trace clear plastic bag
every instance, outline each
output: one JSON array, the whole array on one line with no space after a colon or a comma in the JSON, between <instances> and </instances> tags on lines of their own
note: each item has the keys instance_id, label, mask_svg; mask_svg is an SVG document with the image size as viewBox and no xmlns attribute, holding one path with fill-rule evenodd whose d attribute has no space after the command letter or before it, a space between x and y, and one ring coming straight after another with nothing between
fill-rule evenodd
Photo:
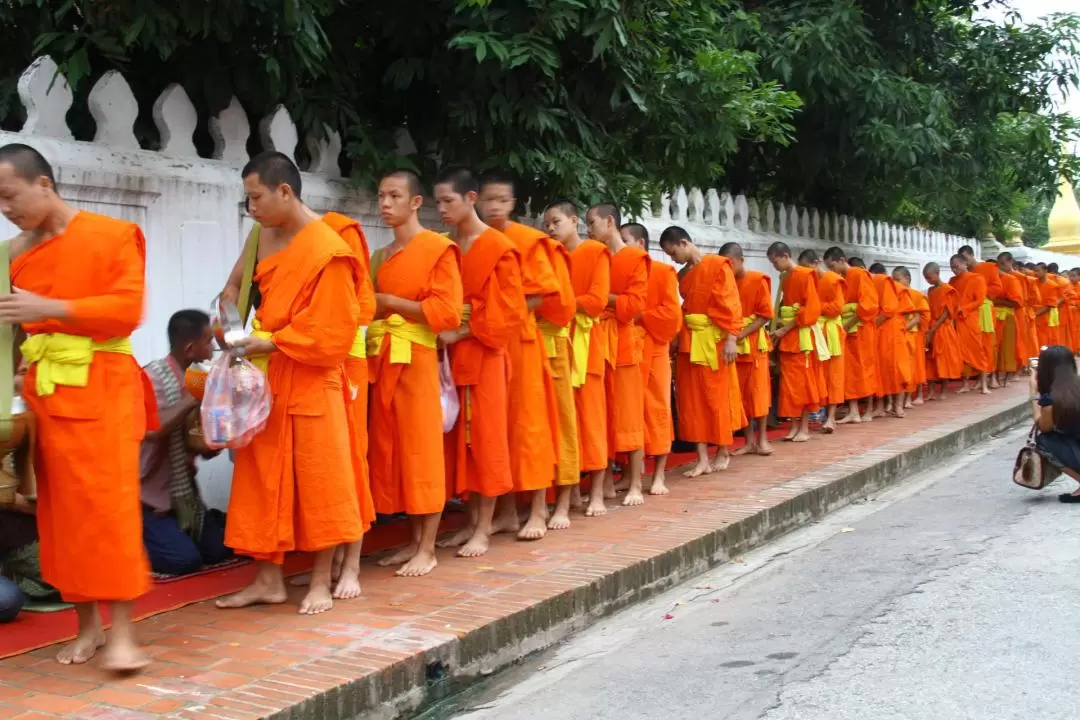
<instances>
[{"instance_id":1,"label":"clear plastic bag","mask_svg":"<svg viewBox=\"0 0 1080 720\"><path fill-rule=\"evenodd\" d=\"M449 360L449 353L443 350L439 370L443 433L447 433L452 430L457 420L460 410L457 388L454 383Z\"/></svg>"},{"instance_id":2,"label":"clear plastic bag","mask_svg":"<svg viewBox=\"0 0 1080 720\"><path fill-rule=\"evenodd\" d=\"M205 381L205 389L200 411L205 444L212 449L239 448L247 445L255 435L265 427L271 405L271 394L266 375L247 359L225 352L215 359Z\"/></svg>"}]
</instances>

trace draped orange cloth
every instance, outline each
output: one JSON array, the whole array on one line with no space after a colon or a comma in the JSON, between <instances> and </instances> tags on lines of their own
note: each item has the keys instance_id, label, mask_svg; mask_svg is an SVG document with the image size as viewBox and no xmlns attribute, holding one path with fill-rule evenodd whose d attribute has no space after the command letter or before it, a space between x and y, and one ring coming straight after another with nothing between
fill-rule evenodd
<instances>
[{"instance_id":1,"label":"draped orange cloth","mask_svg":"<svg viewBox=\"0 0 1080 720\"><path fill-rule=\"evenodd\" d=\"M1027 352L1025 358L1039 357L1040 345L1038 331L1038 323L1036 317L1037 310L1042 307L1042 298L1038 279L1032 274L1016 270L1016 274L1024 282L1026 289L1027 326L1025 335Z\"/></svg>"},{"instance_id":2,"label":"draped orange cloth","mask_svg":"<svg viewBox=\"0 0 1080 720\"><path fill-rule=\"evenodd\" d=\"M676 369L678 433L682 441L725 446L732 444L734 430L742 426L733 421L734 408L738 408L738 415L743 416L741 398L738 394L738 375L733 363L725 363L722 356L723 342L717 343L718 369L713 371L707 364L692 363L690 358L691 332L685 323L680 333ZM680 282L684 316L695 314L706 315L713 324L726 334L737 334L742 328L743 312L730 260L725 257L706 255L683 275Z\"/></svg>"},{"instance_id":3,"label":"draped orange cloth","mask_svg":"<svg viewBox=\"0 0 1080 720\"><path fill-rule=\"evenodd\" d=\"M928 382L928 374L926 340L926 333L930 324L930 310L927 297L921 292L911 287L909 291L914 313L919 315L919 324L914 331L908 333L908 343L911 350L913 360L912 371L912 383L916 388Z\"/></svg>"},{"instance_id":4,"label":"draped orange cloth","mask_svg":"<svg viewBox=\"0 0 1080 720\"><path fill-rule=\"evenodd\" d=\"M743 411L747 418L762 418L768 415L772 402L769 352L773 347L766 334L764 350L759 347L759 332L747 337L743 347L745 351L738 354L736 365ZM758 271L745 270L742 277L737 280L743 323L759 318L772 319L775 312L772 299L771 277ZM769 326L767 322L761 332L767 334Z\"/></svg>"},{"instance_id":5,"label":"draped orange cloth","mask_svg":"<svg viewBox=\"0 0 1080 720\"><path fill-rule=\"evenodd\" d=\"M572 349L570 336L544 338L547 343L554 346L554 355L548 349L548 365L556 406L558 434L556 449L557 464L555 482L557 486L577 485L580 480L580 454L577 416L572 379ZM537 317L548 326L558 328L569 328L573 321L577 305L570 270L570 254L561 244L545 236L544 240L560 290L557 295L551 295L544 299L537 311Z\"/></svg>"},{"instance_id":6,"label":"draped orange cloth","mask_svg":"<svg viewBox=\"0 0 1080 720\"><path fill-rule=\"evenodd\" d=\"M849 267L844 275L846 304L855 306L855 314L861 324L849 331L845 339L845 398L850 401L878 395L880 391L880 381L878 375L878 346L875 322L879 312L879 296L875 285L869 273L863 268Z\"/></svg>"},{"instance_id":7,"label":"draped orange cloth","mask_svg":"<svg viewBox=\"0 0 1080 720\"><path fill-rule=\"evenodd\" d=\"M287 551L317 551L358 540L366 529L360 517L343 365L355 338L359 314L356 293L361 266L351 248L324 222L310 222L296 234L285 248L259 261L254 276L262 298L255 317L277 348L269 357L267 379L273 398L266 428L236 453L225 543L241 554L281 564Z\"/></svg>"},{"instance_id":8,"label":"draped orange cloth","mask_svg":"<svg viewBox=\"0 0 1080 720\"><path fill-rule=\"evenodd\" d=\"M1075 354L1080 354L1080 286L1076 283L1070 282L1068 289L1069 321L1070 339L1070 347Z\"/></svg>"},{"instance_id":9,"label":"draped orange cloth","mask_svg":"<svg viewBox=\"0 0 1080 720\"><path fill-rule=\"evenodd\" d=\"M36 390L37 364L30 366L23 389L24 399L36 416L38 437L35 458L40 564L44 580L59 590L66 601L133 600L150 588L149 568L143 545L140 497L139 444L146 430L145 376L132 355L95 351L86 387L56 386L54 393L40 397ZM28 335L60 333L101 341L127 337L139 326L143 313L145 242L138 225L80 211L62 233L13 257L10 265L11 285L38 295L68 301L69 318L22 324Z\"/></svg>"},{"instance_id":10,"label":"draped orange cloth","mask_svg":"<svg viewBox=\"0 0 1080 720\"><path fill-rule=\"evenodd\" d=\"M644 359L645 331L639 319L646 306L651 259L642 248L627 246L612 255L611 268L611 294L616 296L615 306L607 308L608 324L608 372L606 379L609 460L617 453L644 449L645 439L645 413L644 388L640 366Z\"/></svg>"},{"instance_id":11,"label":"draped orange cloth","mask_svg":"<svg viewBox=\"0 0 1080 720\"><path fill-rule=\"evenodd\" d=\"M799 418L805 410L815 412L819 409L822 396L820 384L819 361L816 352L816 341L811 334L809 348L800 344L800 328L811 328L817 324L822 310L816 287L816 270L796 265L781 276L781 306L799 306L792 329L780 339L778 346L780 369L780 379L777 414L781 417Z\"/></svg>"},{"instance_id":12,"label":"draped orange cloth","mask_svg":"<svg viewBox=\"0 0 1080 720\"><path fill-rule=\"evenodd\" d=\"M979 317L980 308L986 298L986 283L983 277L973 272L965 272L949 280L958 293L956 320L956 327L962 359L965 365L965 373L969 369L976 373L991 372L994 367L994 359L987 353L987 348L983 341Z\"/></svg>"},{"instance_id":13,"label":"draped orange cloth","mask_svg":"<svg viewBox=\"0 0 1080 720\"><path fill-rule=\"evenodd\" d=\"M559 437L557 403L548 365L543 337L534 312L529 312L518 334L508 346L510 361L510 445L512 469L515 491L532 491L549 488L554 483L557 460L556 450ZM544 300L561 295L562 289L553 267L546 235L539 230L511 221L503 230L520 252L523 290L526 297L539 296Z\"/></svg>"},{"instance_id":14,"label":"draped orange cloth","mask_svg":"<svg viewBox=\"0 0 1080 720\"><path fill-rule=\"evenodd\" d=\"M916 359L915 354L915 334L919 330L907 331L908 323L919 319L916 310L911 288L905 286L894 281L895 288L898 300L898 323L902 332L899 352L903 355L902 359L909 369L908 381L904 386L904 390L914 390L914 383Z\"/></svg>"},{"instance_id":15,"label":"draped orange cloth","mask_svg":"<svg viewBox=\"0 0 1080 720\"><path fill-rule=\"evenodd\" d=\"M1061 344L1071 348L1073 344L1072 331L1072 312L1071 308L1072 300L1072 287L1068 279L1060 275L1054 274L1049 276L1051 280L1056 283L1060 290L1062 303L1059 307L1060 321L1060 330Z\"/></svg>"},{"instance_id":16,"label":"draped orange cloth","mask_svg":"<svg viewBox=\"0 0 1080 720\"><path fill-rule=\"evenodd\" d=\"M370 473L368 465L368 402L369 382L368 359L349 356L345 361L344 366L347 382L347 410L352 437L352 453L361 521L368 528L375 519L375 510L370 488ZM335 212L329 212L322 218L349 246L360 264L360 272L357 279L356 292L359 327L367 327L373 319L376 307L370 269L370 256L366 237L359 223L353 219Z\"/></svg>"},{"instance_id":17,"label":"draped orange cloth","mask_svg":"<svg viewBox=\"0 0 1080 720\"><path fill-rule=\"evenodd\" d=\"M846 300L845 279L838 274L830 271L820 275L817 280L818 293L821 304L821 317L839 322ZM846 399L845 388L845 355L842 350L840 355L831 357L823 363L823 380L821 402L830 405L842 404ZM841 326L839 330L842 349L845 342L845 334Z\"/></svg>"},{"instance_id":18,"label":"draped orange cloth","mask_svg":"<svg viewBox=\"0 0 1080 720\"><path fill-rule=\"evenodd\" d=\"M1036 317L1037 336L1040 347L1050 345L1058 345L1063 344L1063 335L1060 325L1056 327L1050 327L1050 312L1044 312ZM1037 285L1040 294L1041 308L1059 308L1059 318L1060 316L1060 305L1064 299L1059 285L1048 276L1046 280L1039 281Z\"/></svg>"},{"instance_id":19,"label":"draped orange cloth","mask_svg":"<svg viewBox=\"0 0 1080 720\"><path fill-rule=\"evenodd\" d=\"M992 261L984 261L977 264L972 271L982 277L986 283L988 299L995 303L1003 297L1004 290L998 265ZM995 332L984 332L982 340L987 349L988 356L995 364L998 355L997 346L999 339L995 326Z\"/></svg>"},{"instance_id":20,"label":"draped orange cloth","mask_svg":"<svg viewBox=\"0 0 1080 720\"><path fill-rule=\"evenodd\" d=\"M407 513L413 515L441 513L446 500L446 474L441 412L438 351L412 343L410 363L392 363L390 350L391 338L387 334L376 353L369 352L369 367L372 373L370 424L376 431L371 434L370 462L372 491L376 509L381 514ZM428 327L435 333L459 327L462 316L463 294L459 263L459 250L449 239L435 232L422 230L399 251L383 260L376 270L375 291L419 302Z\"/></svg>"},{"instance_id":21,"label":"draped orange cloth","mask_svg":"<svg viewBox=\"0 0 1080 720\"><path fill-rule=\"evenodd\" d=\"M1035 334L1032 288L1026 276L1019 272L1013 272L1007 273L1015 282L1020 295L1020 306L1014 310L1016 327L1016 353L1019 367L1023 367L1031 356L1030 352L1034 349L1037 353L1038 346Z\"/></svg>"},{"instance_id":22,"label":"draped orange cloth","mask_svg":"<svg viewBox=\"0 0 1080 720\"><path fill-rule=\"evenodd\" d=\"M927 296L930 314L931 328L944 313L948 312L948 318L939 325L929 340L927 375L929 380L941 381L958 379L962 376L964 363L961 353L960 342L955 325L959 301L959 293L952 285L944 283L929 289Z\"/></svg>"},{"instance_id":23,"label":"draped orange cloth","mask_svg":"<svg viewBox=\"0 0 1080 720\"><path fill-rule=\"evenodd\" d=\"M645 454L654 456L669 454L674 436L671 406L672 365L670 355L670 344L677 336L682 326L683 318L678 289L679 282L675 268L665 263L653 262L649 273L646 305L641 317L641 323L645 330L643 357L641 368L644 391Z\"/></svg>"},{"instance_id":24,"label":"draped orange cloth","mask_svg":"<svg viewBox=\"0 0 1080 720\"><path fill-rule=\"evenodd\" d=\"M995 302L995 332L996 348L995 367L1000 372L1015 372L1027 362L1023 350L1023 325L1025 320L1024 297L1026 293L1021 280L1008 273L1001 273L999 280L1002 290ZM1002 301L1015 302L1015 307L1000 306L996 304Z\"/></svg>"},{"instance_id":25,"label":"draped orange cloth","mask_svg":"<svg viewBox=\"0 0 1080 720\"><path fill-rule=\"evenodd\" d=\"M911 382L911 358L907 352L903 322L900 307L900 299L896 284L889 275L880 274L871 276L877 290L879 299L879 316L884 318L884 322L877 327L878 351L879 395L884 396L896 394L905 390Z\"/></svg>"},{"instance_id":26,"label":"draped orange cloth","mask_svg":"<svg viewBox=\"0 0 1080 720\"><path fill-rule=\"evenodd\" d=\"M507 347L520 334L527 312L522 286L519 254L512 241L500 232L489 228L474 240L468 251L461 256L461 273L464 304L471 306L467 322L471 335L450 346L451 366L461 408L454 429L446 435L448 495L475 493L495 498L513 490L509 441L509 388L510 365Z\"/></svg>"},{"instance_id":27,"label":"draped orange cloth","mask_svg":"<svg viewBox=\"0 0 1080 720\"><path fill-rule=\"evenodd\" d=\"M611 253L605 244L589 239L581 243L571 254L571 279L579 312L595 320L590 330L590 342L585 383L575 389L575 401L579 439L580 467L583 472L602 470L608 466L607 402L606 397L607 351L607 320L603 318L611 288ZM571 338L584 331L575 322Z\"/></svg>"}]
</instances>

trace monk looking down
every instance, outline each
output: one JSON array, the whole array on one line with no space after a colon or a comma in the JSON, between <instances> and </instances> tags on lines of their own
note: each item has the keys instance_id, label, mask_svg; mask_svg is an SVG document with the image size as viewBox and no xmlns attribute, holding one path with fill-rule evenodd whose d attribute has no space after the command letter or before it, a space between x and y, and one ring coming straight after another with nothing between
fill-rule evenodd
<instances>
[{"instance_id":1,"label":"monk looking down","mask_svg":"<svg viewBox=\"0 0 1080 720\"><path fill-rule=\"evenodd\" d=\"M413 172L399 170L388 173L380 180L378 195L380 215L395 235L374 271L377 308L376 320L368 331L368 352L372 376L370 424L379 431L371 435L370 466L372 492L377 512L384 514L406 513L410 516L411 536L409 545L378 561L381 566L402 565L396 574L411 577L429 574L437 565L435 543L447 488L441 409L437 334L461 326L463 300L458 248L450 239L421 227L417 213L423 202L420 180Z\"/></svg>"},{"instance_id":2,"label":"monk looking down","mask_svg":"<svg viewBox=\"0 0 1080 720\"><path fill-rule=\"evenodd\" d=\"M993 361L983 340L983 335L987 326L992 324L992 316L987 317L985 302L986 296L986 284L983 277L968 270L967 264L960 255L955 255L949 260L954 276L950 282L958 293L956 312L956 328L964 366L964 382L958 393L970 392L969 379L976 375L981 394L988 394L987 376L993 367Z\"/></svg>"},{"instance_id":3,"label":"monk looking down","mask_svg":"<svg viewBox=\"0 0 1080 720\"><path fill-rule=\"evenodd\" d=\"M845 300L845 280L837 273L827 270L815 251L808 249L799 254L799 265L815 270L817 281L817 290L822 310L818 323L829 352L829 358L822 363L821 381L822 385L820 389L822 404L827 406L826 417L821 430L827 434L836 431L836 409L845 401L845 368L844 345L845 335L842 316Z\"/></svg>"},{"instance_id":4,"label":"monk looking down","mask_svg":"<svg viewBox=\"0 0 1080 720\"><path fill-rule=\"evenodd\" d=\"M904 394L911 380L911 360L906 351L906 342L904 338L904 321L899 289L882 263L873 263L870 268L871 277L877 290L879 299L879 314L877 319L879 395L875 403L874 417L892 414L899 418L904 417Z\"/></svg>"},{"instance_id":5,"label":"monk looking down","mask_svg":"<svg viewBox=\"0 0 1080 720\"><path fill-rule=\"evenodd\" d=\"M982 339L987 349L987 355L996 367L998 348L1000 341L993 323L994 307L1013 307L1010 301L1003 301L1004 290L998 266L995 261L979 261L975 258L974 249L967 244L959 248L958 253L965 263L969 271L973 272L982 277L986 285L986 298L984 302L987 310L981 312L985 318L986 313L990 313L991 319L988 329L984 327ZM988 377L988 387L993 390L998 384L995 374L991 372Z\"/></svg>"},{"instance_id":6,"label":"monk looking down","mask_svg":"<svg viewBox=\"0 0 1080 720\"><path fill-rule=\"evenodd\" d=\"M997 384L1002 387L1006 386L1013 377L1026 363L1027 356L1023 350L1023 337L1026 326L1025 307L1026 283L1012 274L1001 256L1007 256L1011 261L1011 254L1002 253L997 260L1001 293L994 301L994 322L996 346L995 368L997 372Z\"/></svg>"},{"instance_id":7,"label":"monk looking down","mask_svg":"<svg viewBox=\"0 0 1080 720\"><path fill-rule=\"evenodd\" d=\"M457 548L460 557L479 557L488 551L497 498L513 491L508 429L510 360L506 347L520 333L526 314L518 250L506 236L482 223L475 210L479 186L473 174L463 167L444 168L435 179L434 195L443 223L454 228L454 240L461 252L461 272L464 303L461 326L438 334L450 355L452 373L459 397L460 409L454 429L446 435L448 495L467 496L469 523L438 545Z\"/></svg>"},{"instance_id":8,"label":"monk looking down","mask_svg":"<svg viewBox=\"0 0 1080 720\"><path fill-rule=\"evenodd\" d=\"M844 333L844 395L848 402L848 414L836 424L856 423L872 420L873 400L878 391L876 320L879 308L878 294L872 279L865 269L849 262L841 247L828 248L823 257L825 266L843 278L845 303L841 313L842 329ZM866 414L861 414L859 403L864 398L868 398Z\"/></svg>"},{"instance_id":9,"label":"monk looking down","mask_svg":"<svg viewBox=\"0 0 1080 720\"><path fill-rule=\"evenodd\" d=\"M961 378L963 371L963 363L954 320L957 312L958 294L953 286L941 281L939 265L932 262L924 266L923 275L930 287L927 294L930 316L930 324L926 334L927 354L927 378L929 389L927 400L944 399L945 382Z\"/></svg>"},{"instance_id":10,"label":"monk looking down","mask_svg":"<svg viewBox=\"0 0 1080 720\"><path fill-rule=\"evenodd\" d=\"M19 350L30 367L23 389L24 398L36 416L38 437L35 469L38 486L37 514L42 578L76 606L79 636L56 654L60 664L85 663L104 646L104 667L115 672L137 671L149 662L138 646L131 620L133 601L149 589L149 570L142 540L138 447L146 429L143 376L133 356L129 336L141 322L143 308L145 243L140 229L134 224L76 210L63 201L57 193L53 170L41 154L27 145L11 144L0 147L0 212L22 231L9 245L12 294L0 297L0 322L20 325L28 337ZM98 603L111 605L112 629L106 639Z\"/></svg>"}]
</instances>

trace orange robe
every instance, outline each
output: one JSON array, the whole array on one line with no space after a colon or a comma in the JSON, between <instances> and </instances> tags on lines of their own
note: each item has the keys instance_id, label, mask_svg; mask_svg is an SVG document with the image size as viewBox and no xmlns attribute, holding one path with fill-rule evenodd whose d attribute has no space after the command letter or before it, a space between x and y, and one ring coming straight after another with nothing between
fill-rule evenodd
<instances>
[{"instance_id":1,"label":"orange robe","mask_svg":"<svg viewBox=\"0 0 1080 720\"><path fill-rule=\"evenodd\" d=\"M638 321L646 306L651 259L642 248L626 246L612 256L611 269L611 294L616 296L614 307L609 307L605 313L608 317L608 371L606 382L609 458L614 458L616 453L643 450L645 441L644 389L640 365L644 358L645 332Z\"/></svg>"},{"instance_id":2,"label":"orange robe","mask_svg":"<svg viewBox=\"0 0 1080 720\"><path fill-rule=\"evenodd\" d=\"M559 436L557 404L548 366L546 347L534 312L529 312L516 338L508 346L510 361L510 443L512 470L515 491L524 492L549 488L554 484L557 459L556 450ZM539 296L545 300L559 296L562 290L554 269L544 232L510 221L504 231L520 252L523 290L526 297Z\"/></svg>"},{"instance_id":3,"label":"orange robe","mask_svg":"<svg viewBox=\"0 0 1080 720\"><path fill-rule=\"evenodd\" d=\"M464 314L471 335L450 346L452 374L458 390L460 410L453 430L446 435L448 495L475 493L494 498L513 490L509 441L509 389L510 365L507 347L519 335L527 313L522 287L519 255L512 241L500 232L490 228L475 239L468 251L461 256L461 274L464 304L470 309Z\"/></svg>"},{"instance_id":4,"label":"orange robe","mask_svg":"<svg viewBox=\"0 0 1080 720\"><path fill-rule=\"evenodd\" d=\"M353 457L353 435L347 410L347 384L343 366L356 337L359 314L356 292L361 266L351 248L324 222L310 222L283 249L257 262L254 278L262 299L256 311L256 320L278 349L268 357L267 379L273 398L266 428L236 452L225 542L240 554L280 564L289 550L316 551L359 540L366 528L360 517Z\"/></svg>"},{"instance_id":5,"label":"orange robe","mask_svg":"<svg viewBox=\"0 0 1080 720\"><path fill-rule=\"evenodd\" d=\"M913 330L908 330L908 323L919 319L911 289L894 281L898 302L898 323L902 331L900 347L899 351L902 356L902 362L906 364L909 369L908 382L904 385L904 390L913 390L915 385L916 347L915 341L918 330L917 325Z\"/></svg>"},{"instance_id":6,"label":"orange robe","mask_svg":"<svg viewBox=\"0 0 1080 720\"><path fill-rule=\"evenodd\" d=\"M679 282L675 268L665 263L652 263L649 275L646 306L641 317L641 323L645 330L643 357L641 364L644 398L645 454L653 456L669 454L674 436L671 408L672 367L670 355L670 344L677 336L682 326L683 318L678 289Z\"/></svg>"},{"instance_id":7,"label":"orange robe","mask_svg":"<svg viewBox=\"0 0 1080 720\"><path fill-rule=\"evenodd\" d=\"M816 340L811 328L817 325L822 310L816 287L816 271L810 268L796 266L781 276L781 313L785 308L799 306L794 315L794 326L780 340L778 345L780 370L780 379L777 415L781 417L798 418L806 411L815 412L820 409L821 394L819 364Z\"/></svg>"},{"instance_id":8,"label":"orange robe","mask_svg":"<svg viewBox=\"0 0 1080 720\"><path fill-rule=\"evenodd\" d=\"M362 524L368 528L375 519L375 510L370 488L370 474L368 464L368 406L369 376L364 333L360 330L344 364L345 373L348 382L347 409L352 436L352 454L357 486L357 493ZM350 247L360 264L361 269L357 279L356 292L359 326L366 329L373 319L375 312L375 301L370 269L370 256L365 234L357 221L335 212L329 212L322 218Z\"/></svg>"},{"instance_id":9,"label":"orange robe","mask_svg":"<svg viewBox=\"0 0 1080 720\"><path fill-rule=\"evenodd\" d=\"M749 336L739 343L736 365L743 411L748 419L766 418L772 405L769 355L773 347L768 334L768 322L759 332ZM760 272L748 270L737 281L741 307L743 328L760 318L771 320L774 315L770 276Z\"/></svg>"},{"instance_id":10,"label":"orange robe","mask_svg":"<svg viewBox=\"0 0 1080 720\"><path fill-rule=\"evenodd\" d=\"M877 327L878 349L879 396L894 395L907 389L911 382L911 359L906 350L905 333L896 283L887 275L871 275L879 296L879 316L884 317L884 322Z\"/></svg>"},{"instance_id":11,"label":"orange robe","mask_svg":"<svg viewBox=\"0 0 1080 720\"><path fill-rule=\"evenodd\" d=\"M1032 348L1037 352L1038 346L1035 336L1034 315L1032 292L1033 288L1024 274L1015 271L1008 274L1016 281L1020 294L1020 307L1016 308L1014 313L1017 332L1016 349L1019 366L1023 367L1031 356Z\"/></svg>"},{"instance_id":12,"label":"orange robe","mask_svg":"<svg viewBox=\"0 0 1080 720\"><path fill-rule=\"evenodd\" d=\"M984 278L974 272L968 272L953 277L950 281L958 294L956 321L956 328L966 374L989 372L994 369L994 360L988 353L982 337L985 333L981 329L979 314L986 296L986 284Z\"/></svg>"},{"instance_id":13,"label":"orange robe","mask_svg":"<svg viewBox=\"0 0 1080 720\"><path fill-rule=\"evenodd\" d=\"M1040 294L1041 308L1059 308L1055 319L1051 319L1051 312L1045 312L1037 316L1036 321L1037 335L1039 346L1058 345L1063 344L1063 336L1061 328L1061 314L1059 305L1063 302L1060 286L1048 276L1045 281L1038 281L1037 286Z\"/></svg>"},{"instance_id":14,"label":"orange robe","mask_svg":"<svg viewBox=\"0 0 1080 720\"><path fill-rule=\"evenodd\" d=\"M725 363L722 356L723 340L716 343L718 365L715 370L706 363L691 361L691 329L685 322L680 333L676 369L676 396L679 438L683 441L723 446L731 445L735 425L733 421L732 398L737 395L738 375L733 363ZM743 312L730 260L725 257L707 255L683 275L680 282L684 316L705 315L713 325L723 333L737 335L743 326ZM742 404L740 397L737 404L740 417Z\"/></svg>"},{"instance_id":15,"label":"orange robe","mask_svg":"<svg viewBox=\"0 0 1080 720\"><path fill-rule=\"evenodd\" d=\"M943 314L948 312L948 318L941 323L930 338L929 343L927 374L929 380L941 381L958 379L962 376L964 363L961 353L960 343L955 325L959 300L959 293L952 285L943 283L930 289L927 296L932 327Z\"/></svg>"},{"instance_id":16,"label":"orange robe","mask_svg":"<svg viewBox=\"0 0 1080 720\"><path fill-rule=\"evenodd\" d=\"M1027 347L1027 353L1026 358L1038 357L1040 350L1040 346L1036 313L1038 309L1042 307L1042 299L1038 279L1033 275L1023 272L1017 271L1017 275L1023 280L1026 286L1027 327L1026 331Z\"/></svg>"},{"instance_id":17,"label":"orange robe","mask_svg":"<svg viewBox=\"0 0 1080 720\"><path fill-rule=\"evenodd\" d=\"M149 568L142 540L139 445L146 429L143 374L131 353L95 351L85 387L58 385L39 395L36 385L38 366L31 363L22 393L37 422L35 465L38 492L37 515L42 576L70 602L133 600L150 589ZM143 313L145 241L136 224L79 211L63 233L16 256L10 264L11 285L35 294L68 301L69 319L25 323L22 328L30 335L63 334L87 337L97 342L128 337L139 325Z\"/></svg>"},{"instance_id":18,"label":"orange robe","mask_svg":"<svg viewBox=\"0 0 1080 720\"><path fill-rule=\"evenodd\" d=\"M1074 354L1080 354L1080 286L1071 282L1066 285L1066 290L1067 302L1069 310L1069 347L1073 350Z\"/></svg>"},{"instance_id":19,"label":"orange robe","mask_svg":"<svg viewBox=\"0 0 1080 720\"><path fill-rule=\"evenodd\" d=\"M879 299L876 287L869 273L863 268L849 267L844 276L845 286L845 306L843 316L847 326L849 317L856 317L859 321L846 334L844 351L845 359L845 398L850 401L879 395L877 328L874 324L879 312Z\"/></svg>"},{"instance_id":20,"label":"orange robe","mask_svg":"<svg viewBox=\"0 0 1080 720\"><path fill-rule=\"evenodd\" d=\"M611 285L611 254L606 245L594 240L586 240L571 253L571 280L581 321L587 318L594 323L588 331L584 330L577 315L572 328L572 340L582 332L589 332L588 352L583 384L573 380L579 439L580 468L584 473L605 469L608 465L607 403L606 396L607 354L607 321L604 317ZM573 358L574 372L580 377L581 371L579 358Z\"/></svg>"},{"instance_id":21,"label":"orange robe","mask_svg":"<svg viewBox=\"0 0 1080 720\"><path fill-rule=\"evenodd\" d=\"M823 363L823 384L821 388L821 402L830 405L839 405L847 399L845 393L845 356L844 352L845 336L841 317L845 303L845 281L839 274L832 272L824 272L817 280L817 287L821 308L821 315L819 322L828 341L829 332L836 332L839 340L839 354L831 354L830 359Z\"/></svg>"},{"instance_id":22,"label":"orange robe","mask_svg":"<svg viewBox=\"0 0 1080 720\"><path fill-rule=\"evenodd\" d=\"M372 429L370 454L371 484L376 510L382 514L407 513L413 515L441 513L446 500L446 479L441 412L438 350L410 342L411 357L408 362L393 362L390 350L392 339L388 334L379 342L368 342L369 365L372 375L370 422ZM432 231L422 230L397 253L384 258L376 270L375 291L419 302L428 328L435 333L459 327L462 315L463 293L459 265L459 249L448 238Z\"/></svg>"},{"instance_id":23,"label":"orange robe","mask_svg":"<svg viewBox=\"0 0 1080 720\"><path fill-rule=\"evenodd\" d=\"M1003 297L1004 290L1000 270L995 261L982 261L976 265L973 271L985 279L987 290L987 299L993 304ZM998 353L997 348L1000 340L995 326L994 332L984 332L983 341L987 348L988 356L996 363Z\"/></svg>"},{"instance_id":24,"label":"orange robe","mask_svg":"<svg viewBox=\"0 0 1080 720\"><path fill-rule=\"evenodd\" d=\"M572 379L572 363L571 326L575 316L576 304L570 269L570 254L561 244L545 236L543 240L548 252L560 291L544 299L537 311L540 330L543 336L554 397L558 432L556 447L557 466L555 480L557 486L577 485L580 481L580 454L577 416Z\"/></svg>"},{"instance_id":25,"label":"orange robe","mask_svg":"<svg viewBox=\"0 0 1080 720\"><path fill-rule=\"evenodd\" d=\"M999 280L1002 290L996 302L1004 300L1014 302L1017 307L1009 307L1001 305L995 305L995 333L997 354L995 358L996 369L1000 372L1016 372L1026 361L1022 347L1022 327L1024 316L1024 287L1019 279L1008 273L1001 273Z\"/></svg>"},{"instance_id":26,"label":"orange robe","mask_svg":"<svg viewBox=\"0 0 1080 720\"><path fill-rule=\"evenodd\" d=\"M1049 276L1052 281L1055 282L1060 290L1062 302L1059 308L1061 344L1071 348L1073 344L1072 331L1072 312L1071 308L1072 300L1072 287L1068 279L1060 275L1055 274Z\"/></svg>"},{"instance_id":27,"label":"orange robe","mask_svg":"<svg viewBox=\"0 0 1080 720\"><path fill-rule=\"evenodd\" d=\"M908 341L912 348L913 363L912 370L912 382L914 389L926 383L928 379L926 340L926 332L929 328L930 318L930 310L927 298L922 292L914 289L909 290L914 312L919 315L919 325L912 331L908 333Z\"/></svg>"}]
</instances>

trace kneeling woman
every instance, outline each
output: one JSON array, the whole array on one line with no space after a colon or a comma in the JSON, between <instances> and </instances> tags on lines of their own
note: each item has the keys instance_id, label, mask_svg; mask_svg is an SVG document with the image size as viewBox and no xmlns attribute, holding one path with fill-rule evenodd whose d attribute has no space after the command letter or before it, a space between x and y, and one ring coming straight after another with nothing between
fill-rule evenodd
<instances>
[{"instance_id":1,"label":"kneeling woman","mask_svg":"<svg viewBox=\"0 0 1080 720\"><path fill-rule=\"evenodd\" d=\"M1077 373L1076 361L1070 348L1058 345L1044 347L1040 353L1037 371L1033 376L1035 399L1033 406L1034 418L1039 431L1036 441L1037 447L1068 476L1080 483L1080 378ZM1059 501L1070 503L1080 503L1080 487L1076 491L1059 495Z\"/></svg>"}]
</instances>

